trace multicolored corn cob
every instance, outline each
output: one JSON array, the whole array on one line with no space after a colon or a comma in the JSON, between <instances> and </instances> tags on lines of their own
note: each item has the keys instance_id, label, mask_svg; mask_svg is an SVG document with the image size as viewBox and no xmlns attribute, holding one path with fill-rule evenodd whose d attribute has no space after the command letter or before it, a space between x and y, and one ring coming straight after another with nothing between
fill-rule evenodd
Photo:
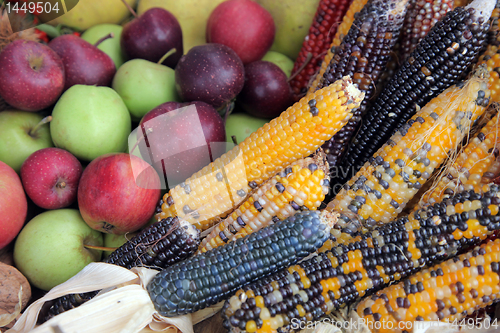
<instances>
[{"instance_id":1,"label":"multicolored corn cob","mask_svg":"<svg viewBox=\"0 0 500 333\"><path fill-rule=\"evenodd\" d=\"M405 20L402 31L401 46L399 55L401 63L402 62L407 59L416 47L422 38L426 36L432 27L449 11L453 10L454 4L454 0L411 0Z\"/></svg>"},{"instance_id":2,"label":"multicolored corn cob","mask_svg":"<svg viewBox=\"0 0 500 333\"><path fill-rule=\"evenodd\" d=\"M355 14L362 10L362 9L366 4L369 0L353 0L348 9L347 12L343 18L342 23L338 27L332 42L322 62L318 72L312 83L311 83L307 92L309 94L315 92L318 88L319 83L325 72L327 67L330 63L334 55L335 50L341 43L341 42L350 29L355 18Z\"/></svg>"},{"instance_id":3,"label":"multicolored corn cob","mask_svg":"<svg viewBox=\"0 0 500 333\"><path fill-rule=\"evenodd\" d=\"M290 265L316 251L324 242L328 238L329 230L336 221L337 214L327 212L311 211L299 213L287 219L274 224L233 242L187 259L162 271L153 278L147 287L149 293L156 310L163 316L175 316L196 311L216 303L229 297L238 289L249 283Z\"/></svg>"},{"instance_id":4,"label":"multicolored corn cob","mask_svg":"<svg viewBox=\"0 0 500 333\"><path fill-rule=\"evenodd\" d=\"M329 170L325 154L320 151L311 157L304 158L294 163L273 177L251 194L249 198L225 219L218 224L202 242L198 252L202 253L219 246L252 233L275 222L283 220L302 210L314 210L318 209L329 190Z\"/></svg>"},{"instance_id":5,"label":"multicolored corn cob","mask_svg":"<svg viewBox=\"0 0 500 333\"><path fill-rule=\"evenodd\" d=\"M498 47L496 46L489 45L486 52L481 56L478 62L478 65L485 64L490 74L489 81L488 83L491 91L491 98L493 102L500 102L500 55Z\"/></svg>"},{"instance_id":6,"label":"multicolored corn cob","mask_svg":"<svg viewBox=\"0 0 500 333\"><path fill-rule=\"evenodd\" d=\"M356 234L360 231L365 232L379 224L387 223L397 217L408 203L434 172L448 157L449 152L457 148L468 133L475 120L485 112L490 93L487 87L487 80L480 75L487 74L483 68L467 81L450 87L423 107L407 124L399 129L387 142L340 191L326 208L342 213L336 228L344 229L344 233ZM332 233L340 231L332 228ZM324 246L332 246L329 241Z\"/></svg>"},{"instance_id":7,"label":"multicolored corn cob","mask_svg":"<svg viewBox=\"0 0 500 333\"><path fill-rule=\"evenodd\" d=\"M156 216L161 219L171 216L178 216L189 221L200 229L205 230L212 226L217 219L225 216L236 206L246 199L250 191L298 159L311 155L346 123L352 115L352 110L358 107L364 96L353 84L349 77L345 77L335 83L304 98L258 130L229 152L225 154L164 195L161 206Z\"/></svg>"},{"instance_id":8,"label":"multicolored corn cob","mask_svg":"<svg viewBox=\"0 0 500 333\"><path fill-rule=\"evenodd\" d=\"M153 224L136 235L123 245L111 253L111 254L104 262L128 268L143 266L163 268L186 259L195 253L200 243L200 232L189 222L170 217ZM76 307L82 304L97 295L98 291L81 294L71 294L56 299L49 309L45 321L63 312Z\"/></svg>"},{"instance_id":9,"label":"multicolored corn cob","mask_svg":"<svg viewBox=\"0 0 500 333\"><path fill-rule=\"evenodd\" d=\"M471 245L477 245L496 229L500 229L500 217L499 213L500 197L499 187L494 185L482 194L466 191L427 208L418 211L341 245L251 284L236 292L224 305L222 311L225 327L237 332L264 332L285 331L294 320L316 320L332 311L354 303L365 296L406 277L420 269L455 256L458 252L467 250Z\"/></svg>"},{"instance_id":10,"label":"multicolored corn cob","mask_svg":"<svg viewBox=\"0 0 500 333\"><path fill-rule=\"evenodd\" d=\"M343 160L344 171L349 175L354 174L391 136L398 129L415 113L418 107L422 107L434 97L459 80L466 71L469 65L473 63L482 49L486 38L489 25L487 21L496 2L492 0L476 0L466 7L459 7L447 13L431 30L421 41L415 50L385 87L363 119L359 130ZM343 178L336 180L340 183L344 183L349 179Z\"/></svg>"},{"instance_id":11,"label":"multicolored corn cob","mask_svg":"<svg viewBox=\"0 0 500 333\"><path fill-rule=\"evenodd\" d=\"M294 64L292 72L294 76L289 82L293 92L294 99L298 100L305 95L308 86L312 77L316 74L321 64L323 58L330 46L337 31L337 28L345 15L352 0L321 0L319 4L307 36L306 36L299 54Z\"/></svg>"},{"instance_id":12,"label":"multicolored corn cob","mask_svg":"<svg viewBox=\"0 0 500 333\"><path fill-rule=\"evenodd\" d=\"M414 321L443 321L451 323L493 303L500 300L500 238L477 247L473 250L442 263L426 269L397 284L387 287L361 302L357 307L357 313L364 320L368 327L375 327L374 322L379 322L384 329L377 330L373 333L394 332L413 332L413 327L407 324ZM387 329L394 326L393 330Z\"/></svg>"},{"instance_id":13,"label":"multicolored corn cob","mask_svg":"<svg viewBox=\"0 0 500 333\"><path fill-rule=\"evenodd\" d=\"M424 205L433 203L440 200L444 196L448 196L466 190L480 189L483 185L482 178L488 178L490 183L495 174L487 174L488 171L498 156L500 145L500 115L497 113L483 128L476 136L472 138L450 167L445 169L440 175L435 185L423 195L419 203L414 209L420 208Z\"/></svg>"},{"instance_id":14,"label":"multicolored corn cob","mask_svg":"<svg viewBox=\"0 0 500 333\"><path fill-rule=\"evenodd\" d=\"M342 41L339 47L335 49L334 56L325 71L318 85L319 89L327 86L345 75L352 77L354 82L361 91L365 93L365 97L359 108L355 109L348 123L322 146L328 157L328 161L331 168L337 167L340 160L357 129L367 109L369 101L374 94L376 85L390 58L390 53L397 40L405 17L408 0L370 0L360 12L355 15L355 19L349 31Z\"/></svg>"}]
</instances>

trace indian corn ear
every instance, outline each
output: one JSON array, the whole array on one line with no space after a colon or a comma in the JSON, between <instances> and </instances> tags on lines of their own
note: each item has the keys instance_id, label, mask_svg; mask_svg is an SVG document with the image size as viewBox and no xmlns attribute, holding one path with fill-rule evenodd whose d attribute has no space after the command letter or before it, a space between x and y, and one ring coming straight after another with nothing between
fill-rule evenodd
<instances>
[{"instance_id":1,"label":"indian corn ear","mask_svg":"<svg viewBox=\"0 0 500 333\"><path fill-rule=\"evenodd\" d=\"M375 321L380 322L382 327L388 327L390 322L396 327L403 327L408 332L413 332L413 327L403 324L415 321L443 321L451 323L493 303L500 300L500 239L486 243L468 252L415 274L401 282L387 287L361 302L357 307L357 314L366 321L367 326L373 326ZM380 333L389 331L381 329L374 332ZM401 332L401 330L394 330L390 332Z\"/></svg>"},{"instance_id":2,"label":"indian corn ear","mask_svg":"<svg viewBox=\"0 0 500 333\"><path fill-rule=\"evenodd\" d=\"M349 77L344 77L327 87L305 97L290 107L277 118L266 124L229 152L225 154L164 195L157 218L161 219L171 216L178 216L189 221L200 229L205 230L212 226L220 217L224 217L247 197L249 192L298 159L311 155L328 139L342 127L352 115L352 110L358 107L364 96L353 84Z\"/></svg>"},{"instance_id":3,"label":"indian corn ear","mask_svg":"<svg viewBox=\"0 0 500 333\"><path fill-rule=\"evenodd\" d=\"M318 209L330 189L328 164L324 153L320 151L314 155L297 161L267 181L250 195L251 196L226 218L219 223L201 243L199 252L205 252L211 249L247 235L271 224L289 217L302 210L314 210Z\"/></svg>"},{"instance_id":4,"label":"indian corn ear","mask_svg":"<svg viewBox=\"0 0 500 333\"><path fill-rule=\"evenodd\" d=\"M456 256L458 252L467 250L471 245L477 245L496 229L500 229L499 204L500 206L499 187L493 184L488 190L481 194L467 191L401 218L379 228L310 258L251 284L237 291L224 305L222 311L224 327L229 328L235 332L273 332L279 329L286 331L294 321L301 320L313 321L335 310L352 304L365 296L406 277L425 267Z\"/></svg>"},{"instance_id":5,"label":"indian corn ear","mask_svg":"<svg viewBox=\"0 0 500 333\"><path fill-rule=\"evenodd\" d=\"M424 106L427 102L458 81L476 59L484 46L489 26L487 22L496 1L492 0L476 0L466 7L459 7L449 12L431 28L430 32L421 40L417 47L393 76L375 101L363 119L359 130L343 160L343 166L347 174L351 175L358 171L363 165L391 136L399 128L414 115L418 108ZM342 178L337 181L343 183L350 178Z\"/></svg>"}]
</instances>

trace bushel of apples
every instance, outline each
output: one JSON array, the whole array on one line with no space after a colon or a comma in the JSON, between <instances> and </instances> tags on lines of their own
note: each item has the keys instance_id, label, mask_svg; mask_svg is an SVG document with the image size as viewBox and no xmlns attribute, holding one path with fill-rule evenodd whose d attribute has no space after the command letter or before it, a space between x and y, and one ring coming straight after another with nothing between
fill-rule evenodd
<instances>
[{"instance_id":1,"label":"bushel of apples","mask_svg":"<svg viewBox=\"0 0 500 333\"><path fill-rule=\"evenodd\" d=\"M17 39L0 48L0 97L8 105L0 114L0 254L12 253L14 264L34 287L46 291L74 276L90 262L101 260L106 253L121 245L136 232L154 221L153 216L161 195L168 187L178 184L224 153L236 142L240 142L292 104L288 78L292 75L293 61L281 53L270 50L277 34L283 27L276 25L272 15L264 6L251 0L227 0L211 4L210 14L202 20L205 43L192 43L198 38L183 20L188 20L177 6L149 6L145 0L137 15L131 7L135 2L120 3L130 14L130 19L121 25L109 21L80 28L81 34L61 34L51 37L48 42Z\"/></svg>"}]
</instances>

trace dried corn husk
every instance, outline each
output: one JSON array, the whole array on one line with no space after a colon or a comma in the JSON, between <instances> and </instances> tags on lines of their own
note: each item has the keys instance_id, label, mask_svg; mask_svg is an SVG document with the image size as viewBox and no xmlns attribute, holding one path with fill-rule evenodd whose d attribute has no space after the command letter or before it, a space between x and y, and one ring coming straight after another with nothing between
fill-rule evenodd
<instances>
[{"instance_id":1,"label":"dried corn husk","mask_svg":"<svg viewBox=\"0 0 500 333\"><path fill-rule=\"evenodd\" d=\"M114 265L103 263L91 263L78 274L64 283L51 289L46 295L29 306L15 324L7 333L29 332L38 333L52 333L57 332L70 333L74 332L111 333L157 332L186 333L193 333L193 325L211 316L221 309L222 303L216 305L193 314L169 318L161 316L156 312L146 289L148 283L159 271L141 267L130 270ZM97 296L80 306L59 315L39 326L35 327L38 315L44 303L67 294L88 292L95 290L102 290Z\"/></svg>"}]
</instances>

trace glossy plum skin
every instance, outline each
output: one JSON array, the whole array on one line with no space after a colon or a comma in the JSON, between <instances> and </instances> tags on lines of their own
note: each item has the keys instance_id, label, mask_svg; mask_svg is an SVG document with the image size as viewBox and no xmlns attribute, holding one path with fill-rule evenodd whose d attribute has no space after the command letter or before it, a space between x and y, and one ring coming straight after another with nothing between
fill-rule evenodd
<instances>
[{"instance_id":1,"label":"glossy plum skin","mask_svg":"<svg viewBox=\"0 0 500 333\"><path fill-rule=\"evenodd\" d=\"M113 78L116 72L116 67L112 59L105 53L93 45L79 37L71 34L58 36L47 45L56 52L62 60L65 70L65 90L76 84L103 86L110 86Z\"/></svg>"},{"instance_id":2,"label":"glossy plum skin","mask_svg":"<svg viewBox=\"0 0 500 333\"><path fill-rule=\"evenodd\" d=\"M167 184L170 188L182 182L220 156L225 152L221 144L211 144L215 143L224 143L226 139L224 123L217 111L210 105L203 102L196 101L188 103L168 102L160 105L146 114L140 122L140 130L137 134L139 139L145 134L146 144L138 145L142 156L147 156L154 161L153 165L158 172L164 176ZM201 137L199 132L192 129L197 127L197 119L193 119L188 115L178 114L176 110L191 105L196 106L196 110L204 137ZM174 117L170 120L164 116L154 121L155 117L170 114Z\"/></svg>"},{"instance_id":3,"label":"glossy plum skin","mask_svg":"<svg viewBox=\"0 0 500 333\"><path fill-rule=\"evenodd\" d=\"M207 24L206 39L208 43L219 43L230 47L236 52L245 65L261 59L270 48L273 43L275 35L275 26L273 18L270 13L259 4L252 0L229 0L223 2L214 9L210 16Z\"/></svg>"},{"instance_id":4,"label":"glossy plum skin","mask_svg":"<svg viewBox=\"0 0 500 333\"><path fill-rule=\"evenodd\" d=\"M179 23L175 16L165 9L159 8L151 8L134 20L125 25L122 32L120 42L123 51L129 59L141 58L156 63L171 49L175 48L176 52L166 58L162 64L172 68L175 68L179 60L183 54L183 48L182 31Z\"/></svg>"},{"instance_id":5,"label":"glossy plum skin","mask_svg":"<svg viewBox=\"0 0 500 333\"><path fill-rule=\"evenodd\" d=\"M15 108L26 111L38 111L48 107L56 102L63 90L65 78L64 67L60 57L49 47L40 43L19 39L7 45L2 51L0 55L0 94L6 102Z\"/></svg>"},{"instance_id":6,"label":"glossy plum skin","mask_svg":"<svg viewBox=\"0 0 500 333\"><path fill-rule=\"evenodd\" d=\"M256 117L272 119L278 116L292 104L291 91L286 74L276 65L267 61L256 61L245 66L245 84L237 99L237 101L243 108L248 113Z\"/></svg>"},{"instance_id":7,"label":"glossy plum skin","mask_svg":"<svg viewBox=\"0 0 500 333\"><path fill-rule=\"evenodd\" d=\"M209 104L217 109L236 97L243 87L244 83L244 66L241 60L232 49L224 45L212 43L196 46L189 50L187 54L182 57L175 70L176 87L180 97L184 102L197 101L201 101Z\"/></svg>"}]
</instances>

